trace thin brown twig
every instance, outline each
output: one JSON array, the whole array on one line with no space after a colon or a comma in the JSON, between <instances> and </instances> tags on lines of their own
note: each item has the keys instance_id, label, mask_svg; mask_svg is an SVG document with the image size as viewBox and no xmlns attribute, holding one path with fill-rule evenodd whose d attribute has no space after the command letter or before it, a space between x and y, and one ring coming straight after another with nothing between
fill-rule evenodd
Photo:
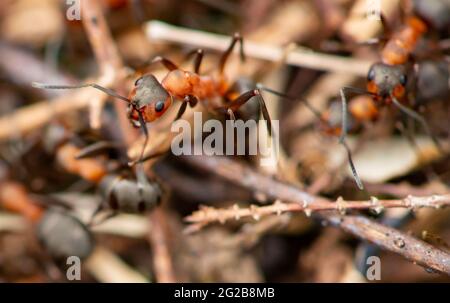
<instances>
[{"instance_id":1,"label":"thin brown twig","mask_svg":"<svg viewBox=\"0 0 450 303\"><path fill-rule=\"evenodd\" d=\"M178 27L158 21L149 21L146 26L146 31L149 38L154 39L196 46L196 47L212 49L219 51L224 51L227 47L229 43L229 37L195 30ZM290 52L286 57L286 63L292 65L320 70L351 73L361 76L365 76L369 67L372 63L371 61L325 54L299 48ZM267 44L258 43L250 41L245 41L245 51L247 55L254 58L277 62L283 58L283 48Z\"/></svg>"},{"instance_id":2,"label":"thin brown twig","mask_svg":"<svg viewBox=\"0 0 450 303\"><path fill-rule=\"evenodd\" d=\"M304 212L309 215L313 212L317 211L336 210L344 214L349 210L354 209L371 209L378 213L385 208L409 208L413 210L426 207L439 209L440 207L450 206L450 195L432 195L434 196L419 197L409 196L403 199L391 200L379 200L374 197L369 201L346 201L340 198L335 202L319 200L312 203L284 203L278 200L273 204L266 206L259 206L253 205L248 208L241 208L236 204L229 208L222 208L218 209L211 207L203 207L184 219L190 223L198 223L207 224L215 222L223 223L226 221L233 219L237 220L249 217L259 220L261 217L275 214L279 215L286 212Z\"/></svg>"},{"instance_id":3,"label":"thin brown twig","mask_svg":"<svg viewBox=\"0 0 450 303\"><path fill-rule=\"evenodd\" d=\"M124 78L124 66L116 45L114 42L101 7L99 1L83 1L82 19L84 28L96 58L100 71L101 79L106 79L110 86L114 86L119 80ZM100 128L101 124L101 114L107 98L106 94L96 91L95 93L97 97L92 99L89 105L90 111L90 123L92 128Z\"/></svg>"},{"instance_id":4,"label":"thin brown twig","mask_svg":"<svg viewBox=\"0 0 450 303\"><path fill-rule=\"evenodd\" d=\"M102 75L107 78L109 74L111 78L111 85L118 84L119 79L125 79L125 73L122 60L117 49L116 45L113 40L104 16L98 1L85 1L83 9L84 13L83 20L84 25L92 46ZM160 282L175 282L176 280L170 254L167 245L167 237L164 226L165 222L165 213L161 210L157 210L151 215L152 223L152 230L149 234L149 241L151 242L153 250L153 260L156 279ZM125 113L123 104L116 103L116 109L121 113ZM122 122L121 127L127 136L130 135L130 128L126 128ZM97 104L97 110L101 112L104 104L101 102Z\"/></svg>"},{"instance_id":5,"label":"thin brown twig","mask_svg":"<svg viewBox=\"0 0 450 303\"><path fill-rule=\"evenodd\" d=\"M16 135L19 135L40 127L49 122L54 117L74 110L78 110L89 107L91 118L91 126L95 128L100 127L100 115L107 96L101 92L94 90L90 88L86 88L60 97L52 100L47 100L19 109L12 113L0 118L0 140L4 140ZM101 72L99 77L90 81L106 87L112 87L117 83L124 79L126 73L123 67L122 61L110 33L98 1L83 1L83 13L82 20L89 40L93 48Z\"/></svg>"},{"instance_id":6,"label":"thin brown twig","mask_svg":"<svg viewBox=\"0 0 450 303\"><path fill-rule=\"evenodd\" d=\"M397 253L419 265L450 275L450 254L440 250L424 242L395 229L384 226L362 216L346 216L342 214L330 211L324 211L317 215L322 219L364 240L374 243L387 250ZM300 209L316 207L315 205L322 205L331 206L329 200L324 198L310 195L293 185L285 183L263 175L240 163L225 158L213 157L200 157L183 157L187 162L202 169L216 174L254 192L263 194L270 198L292 203ZM448 205L449 195L433 196L426 198L418 198L410 197L405 200L395 200L391 201L381 200L381 205L399 205L411 207L417 207L425 205ZM333 209L345 209L346 203L336 204ZM374 208L373 201L366 202L364 206ZM283 210L278 203L275 213ZM251 210L249 215L253 216Z\"/></svg>"},{"instance_id":7,"label":"thin brown twig","mask_svg":"<svg viewBox=\"0 0 450 303\"><path fill-rule=\"evenodd\" d=\"M153 256L153 265L156 278L158 283L172 283L176 282L176 277L174 273L174 270L171 258L172 259L168 245L168 237L166 233L167 216L163 209L155 209L150 216L152 224L152 229L148 236L148 240L152 246Z\"/></svg>"}]
</instances>

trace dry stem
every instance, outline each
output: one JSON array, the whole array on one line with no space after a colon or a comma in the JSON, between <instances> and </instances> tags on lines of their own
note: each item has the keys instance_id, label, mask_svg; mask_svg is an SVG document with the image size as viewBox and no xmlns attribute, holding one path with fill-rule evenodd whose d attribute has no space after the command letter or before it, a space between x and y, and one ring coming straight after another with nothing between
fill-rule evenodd
<instances>
[{"instance_id":1,"label":"dry stem","mask_svg":"<svg viewBox=\"0 0 450 303\"><path fill-rule=\"evenodd\" d=\"M450 205L450 195L435 195L426 197L419 197L409 196L403 199L391 200L379 200L374 197L369 201L346 201L340 198L335 202L318 200L313 203L285 203L278 201L271 205L259 207L253 204L250 208L241 208L236 204L229 208L218 209L211 207L203 207L186 218L186 222L207 224L215 222L223 223L231 219L239 220L243 218L250 217L257 220L264 216L275 214L279 215L285 212L304 212L308 215L315 211L336 210L344 214L349 210L354 209L371 209L378 213L385 208L404 208L417 209L425 207L438 209L442 207Z\"/></svg>"},{"instance_id":2,"label":"dry stem","mask_svg":"<svg viewBox=\"0 0 450 303\"><path fill-rule=\"evenodd\" d=\"M425 197L409 197L403 200L376 200L360 202L356 201L350 202L340 201L333 203L324 198L310 195L291 184L281 182L260 174L248 167L238 162L224 158L212 157L200 157L185 157L187 162L202 169L218 175L234 183L273 199L289 202L292 208L296 207L300 210L316 208L320 210L320 205L328 207L334 204L332 209L343 210L347 209L349 205L367 208L372 208L378 205L385 206L419 207L428 206L436 207L449 204L449 195ZM384 226L362 216L347 216L330 212L323 212L318 216L328 222L360 238L374 243L387 250L397 253L414 262L425 267L450 275L450 255L424 242L392 228ZM265 212L274 213L283 212L287 204L276 204L262 208ZM252 216L262 212L254 209L243 210L243 215ZM200 228L204 223L198 223L195 227ZM232 210L232 218L236 214L236 210Z\"/></svg>"},{"instance_id":3,"label":"dry stem","mask_svg":"<svg viewBox=\"0 0 450 303\"><path fill-rule=\"evenodd\" d=\"M227 36L215 34L173 26L159 21L149 21L146 26L147 36L151 39L166 41L195 46L196 47L212 49L219 51L224 51L228 46L230 38ZM286 57L286 63L292 65L320 70L349 73L361 76L365 76L372 62L365 60L355 59L320 53L298 48L290 52ZM245 54L254 58L277 62L283 59L284 48L280 47L246 40L245 43Z\"/></svg>"}]
</instances>

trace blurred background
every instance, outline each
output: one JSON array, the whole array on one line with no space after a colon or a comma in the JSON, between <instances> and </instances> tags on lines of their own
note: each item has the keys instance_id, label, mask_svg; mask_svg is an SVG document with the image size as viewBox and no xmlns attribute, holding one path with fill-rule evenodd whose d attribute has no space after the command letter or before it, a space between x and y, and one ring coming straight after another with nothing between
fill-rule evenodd
<instances>
[{"instance_id":1,"label":"blurred background","mask_svg":"<svg viewBox=\"0 0 450 303\"><path fill-rule=\"evenodd\" d=\"M0 282L59 282L68 280L90 282L449 282L448 276L414 264L402 256L359 240L342 230L328 225L319 217L302 212L289 212L260 218L250 217L202 226L188 234L186 218L204 204L219 209L238 205L242 208L275 203L274 199L224 179L170 153L170 124L175 117L179 101L159 121L148 124L150 133L148 153L159 152L162 156L146 161L144 174L127 167L126 162L138 156L143 143L142 134L127 121L125 104L91 88L80 90L42 90L30 86L33 81L64 85L96 82L127 96L140 73L149 71L161 80L168 71L149 63L155 56L163 56L192 71L192 51L202 47L206 51L200 73L207 75L217 74L217 63L235 31L244 37L245 63L233 54L224 71L231 83L257 82L293 97L280 98L268 93L263 93L272 119L280 121L280 153L277 165L266 167L258 165L258 156L233 158L263 174L294 185L303 191L335 201L340 197L350 200L390 199L448 193L450 184L449 132L450 124L448 52L450 1L277 0L111 0L81 1L80 20L69 20L77 1L41 0L0 0ZM381 60L384 42L401 30L410 16L416 16L428 26L405 65L408 105L424 117L432 134L440 141L444 151L439 151L422 127L390 105L377 109L376 119L358 119L349 114L348 143L353 151L354 163L365 186L363 192L357 188L348 165L346 150L339 144L340 124L340 88L348 86L365 89L370 65ZM351 211L420 239L448 253L450 240L450 214L448 209L422 209L394 208ZM381 280L370 281L367 276L369 256L380 257ZM258 117L257 100L251 100L237 116L253 120ZM360 104L365 113L373 109L371 97L352 94L351 104ZM227 118L209 113L202 102L187 110L186 119L191 119L194 110L221 120ZM81 271L68 273L68 256L80 256ZM93 144L98 148L79 161L75 156ZM314 115L299 98L305 98L320 116ZM274 60L263 47L274 48L278 55ZM92 224L92 215L99 206L100 210ZM126 202L133 206L131 212L123 207ZM314 57L290 56L290 52Z\"/></svg>"}]
</instances>

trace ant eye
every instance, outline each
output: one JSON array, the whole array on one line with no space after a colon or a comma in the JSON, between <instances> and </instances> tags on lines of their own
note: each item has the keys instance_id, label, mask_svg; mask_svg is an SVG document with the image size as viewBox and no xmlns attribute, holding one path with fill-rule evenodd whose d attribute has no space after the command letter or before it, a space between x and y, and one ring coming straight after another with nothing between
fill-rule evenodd
<instances>
[{"instance_id":1,"label":"ant eye","mask_svg":"<svg viewBox=\"0 0 450 303\"><path fill-rule=\"evenodd\" d=\"M367 77L368 81L373 81L375 78L375 70L372 68L371 68L368 73Z\"/></svg>"},{"instance_id":2,"label":"ant eye","mask_svg":"<svg viewBox=\"0 0 450 303\"><path fill-rule=\"evenodd\" d=\"M135 86L138 86L142 83L143 77L138 78L135 82Z\"/></svg>"},{"instance_id":3,"label":"ant eye","mask_svg":"<svg viewBox=\"0 0 450 303\"><path fill-rule=\"evenodd\" d=\"M156 112L160 112L164 109L164 105L165 105L163 101L160 101L156 102L155 106L155 110Z\"/></svg>"},{"instance_id":4,"label":"ant eye","mask_svg":"<svg viewBox=\"0 0 450 303\"><path fill-rule=\"evenodd\" d=\"M401 85L405 86L407 82L407 77L404 73L402 76L401 74L399 81Z\"/></svg>"}]
</instances>

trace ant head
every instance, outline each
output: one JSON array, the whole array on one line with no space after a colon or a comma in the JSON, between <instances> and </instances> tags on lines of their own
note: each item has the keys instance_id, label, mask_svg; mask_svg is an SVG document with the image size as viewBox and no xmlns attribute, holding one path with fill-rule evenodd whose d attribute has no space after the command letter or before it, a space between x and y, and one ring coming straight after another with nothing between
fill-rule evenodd
<instances>
[{"instance_id":1,"label":"ant head","mask_svg":"<svg viewBox=\"0 0 450 303\"><path fill-rule=\"evenodd\" d=\"M417 84L418 92L416 100L421 103L437 99L444 99L450 95L449 85L450 71L448 68L448 63L443 60L439 61L433 60L425 60L419 64L417 76Z\"/></svg>"},{"instance_id":2,"label":"ant head","mask_svg":"<svg viewBox=\"0 0 450 303\"><path fill-rule=\"evenodd\" d=\"M135 85L129 96L133 110L139 110L143 115L146 122L150 122L160 117L170 106L172 102L171 96L153 75L147 74L136 80ZM137 115L131 115L132 119L137 121Z\"/></svg>"},{"instance_id":3,"label":"ant head","mask_svg":"<svg viewBox=\"0 0 450 303\"><path fill-rule=\"evenodd\" d=\"M392 95L398 99L402 99L405 94L405 89L407 82L407 76L405 67L402 65L389 65L382 63L375 63L370 69L368 73L367 80L367 90L371 93L384 99L388 98Z\"/></svg>"}]
</instances>

